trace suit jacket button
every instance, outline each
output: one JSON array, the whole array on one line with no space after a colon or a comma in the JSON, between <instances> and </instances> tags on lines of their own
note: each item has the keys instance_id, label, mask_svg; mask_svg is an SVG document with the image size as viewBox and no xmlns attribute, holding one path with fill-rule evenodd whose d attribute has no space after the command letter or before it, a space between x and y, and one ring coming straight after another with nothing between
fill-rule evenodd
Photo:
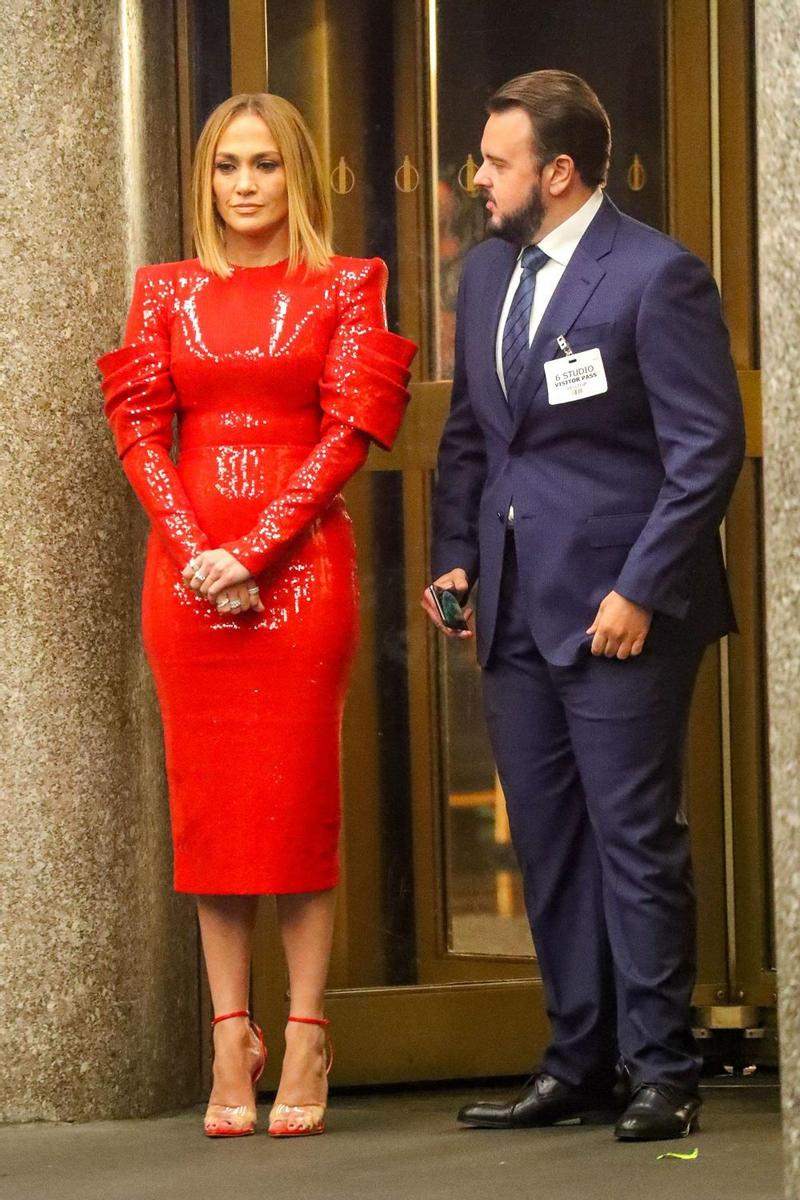
<instances>
[{"instance_id":1,"label":"suit jacket button","mask_svg":"<svg viewBox=\"0 0 800 1200\"><path fill-rule=\"evenodd\" d=\"M504 522L504 514L500 511L498 511L497 514L498 519L502 522L503 520Z\"/></svg>"}]
</instances>

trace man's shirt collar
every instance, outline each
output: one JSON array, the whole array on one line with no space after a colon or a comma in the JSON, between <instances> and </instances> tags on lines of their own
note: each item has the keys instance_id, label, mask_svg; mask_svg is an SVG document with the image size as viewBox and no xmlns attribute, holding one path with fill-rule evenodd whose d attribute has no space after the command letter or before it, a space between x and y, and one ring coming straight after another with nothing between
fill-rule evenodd
<instances>
[{"instance_id":1,"label":"man's shirt collar","mask_svg":"<svg viewBox=\"0 0 800 1200\"><path fill-rule=\"evenodd\" d=\"M537 245L551 259L563 266L567 265L585 232L600 208L603 200L603 190L598 187L579 209L544 237Z\"/></svg>"}]
</instances>

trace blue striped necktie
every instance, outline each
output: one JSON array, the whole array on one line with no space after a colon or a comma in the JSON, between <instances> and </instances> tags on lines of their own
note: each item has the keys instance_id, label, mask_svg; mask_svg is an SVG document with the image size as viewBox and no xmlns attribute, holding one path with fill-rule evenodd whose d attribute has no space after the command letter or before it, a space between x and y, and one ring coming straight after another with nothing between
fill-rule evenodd
<instances>
[{"instance_id":1,"label":"blue striped necktie","mask_svg":"<svg viewBox=\"0 0 800 1200\"><path fill-rule=\"evenodd\" d=\"M508 402L513 412L516 399L515 391L526 366L529 347L530 320L537 273L549 259L548 255L537 246L529 246L522 253L522 274L507 317L502 337L502 358L505 388Z\"/></svg>"}]
</instances>

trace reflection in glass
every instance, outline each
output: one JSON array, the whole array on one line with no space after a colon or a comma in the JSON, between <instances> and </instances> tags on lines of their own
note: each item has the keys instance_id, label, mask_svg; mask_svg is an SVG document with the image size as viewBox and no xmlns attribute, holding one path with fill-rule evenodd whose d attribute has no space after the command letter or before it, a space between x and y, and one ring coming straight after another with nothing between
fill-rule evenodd
<instances>
[{"instance_id":1,"label":"reflection in glass","mask_svg":"<svg viewBox=\"0 0 800 1200\"><path fill-rule=\"evenodd\" d=\"M458 181L459 172L464 164L453 162L440 162L437 197L439 269L439 342L437 378L452 378L455 334L455 317L458 286L464 256L470 248L482 239L484 230L483 206L479 190L466 191Z\"/></svg>"},{"instance_id":2,"label":"reflection in glass","mask_svg":"<svg viewBox=\"0 0 800 1200\"><path fill-rule=\"evenodd\" d=\"M405 568L403 541L403 480L400 471L361 472L347 485L346 500L354 527L359 577L361 636L345 712L343 747L344 833L342 841L342 872L337 933L329 987L333 988L391 986L415 983L417 970L415 933L410 760Z\"/></svg>"},{"instance_id":3,"label":"reflection in glass","mask_svg":"<svg viewBox=\"0 0 800 1200\"><path fill-rule=\"evenodd\" d=\"M524 908L521 879L510 840L504 800L483 721L479 670L472 646L443 638L440 662L442 715L446 732L444 772L447 795L447 879L448 948L456 953L527 957L532 954L532 944Z\"/></svg>"},{"instance_id":4,"label":"reflection in glass","mask_svg":"<svg viewBox=\"0 0 800 1200\"><path fill-rule=\"evenodd\" d=\"M218 0L213 4L188 5L190 28L192 67L192 99L193 137L197 139L207 118L215 107L229 97L232 91L231 78L230 16L228 0Z\"/></svg>"}]
</instances>

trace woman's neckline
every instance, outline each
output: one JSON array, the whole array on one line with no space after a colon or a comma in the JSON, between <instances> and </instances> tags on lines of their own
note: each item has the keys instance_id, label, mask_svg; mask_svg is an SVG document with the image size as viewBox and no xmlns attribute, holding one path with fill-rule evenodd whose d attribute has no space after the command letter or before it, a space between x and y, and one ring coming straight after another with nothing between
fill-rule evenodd
<instances>
[{"instance_id":1,"label":"woman's neckline","mask_svg":"<svg viewBox=\"0 0 800 1200\"><path fill-rule=\"evenodd\" d=\"M273 263L257 264L245 264L231 263L229 264L234 271L270 270L279 267L286 266L288 262L288 256Z\"/></svg>"}]
</instances>

